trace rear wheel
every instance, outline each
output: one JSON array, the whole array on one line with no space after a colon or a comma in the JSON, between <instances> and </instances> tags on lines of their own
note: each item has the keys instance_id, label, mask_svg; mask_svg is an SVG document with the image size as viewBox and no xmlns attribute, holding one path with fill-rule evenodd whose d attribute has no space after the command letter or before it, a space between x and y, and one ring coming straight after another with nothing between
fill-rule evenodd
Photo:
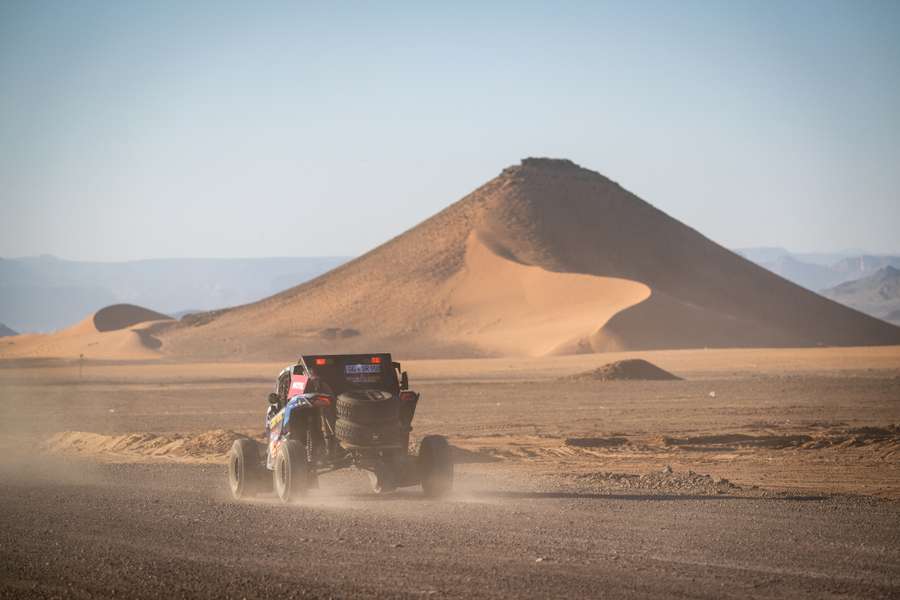
<instances>
[{"instance_id":1,"label":"rear wheel","mask_svg":"<svg viewBox=\"0 0 900 600\"><path fill-rule=\"evenodd\" d=\"M418 458L418 466L421 483L424 493L431 497L440 497L446 495L452 490L454 474L454 466L449 443L443 436L434 435L424 437L420 444Z\"/></svg>"},{"instance_id":2,"label":"rear wheel","mask_svg":"<svg viewBox=\"0 0 900 600\"><path fill-rule=\"evenodd\" d=\"M275 492L282 502L287 503L303 496L309 488L311 478L310 474L311 470L305 446L298 441L289 439L284 441L279 448L275 461L273 475Z\"/></svg>"},{"instance_id":3,"label":"rear wheel","mask_svg":"<svg viewBox=\"0 0 900 600\"><path fill-rule=\"evenodd\" d=\"M228 472L229 486L234 499L243 499L252 497L263 491L265 486L265 473L260 458L259 444L253 440L244 438L235 440L228 456Z\"/></svg>"}]
</instances>

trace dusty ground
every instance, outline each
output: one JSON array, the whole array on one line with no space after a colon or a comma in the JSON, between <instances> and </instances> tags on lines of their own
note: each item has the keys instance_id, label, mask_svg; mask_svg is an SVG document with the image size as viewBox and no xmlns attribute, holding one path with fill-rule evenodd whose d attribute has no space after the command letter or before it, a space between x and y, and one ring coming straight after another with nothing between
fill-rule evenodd
<instances>
[{"instance_id":1,"label":"dusty ground","mask_svg":"<svg viewBox=\"0 0 900 600\"><path fill-rule=\"evenodd\" d=\"M629 355L579 356L537 360L410 361L405 366L421 396L415 434L444 433L458 449L459 492L446 502L425 501L414 489L384 500L368 497L366 478L356 472L323 476L322 489L302 505L286 509L267 501L237 505L226 498L220 460L232 432L258 435L271 380L280 364L87 364L80 375L77 363L5 364L0 367L0 434L5 484L0 501L0 596L123 595L261 596L286 590L300 596L425 595L484 597L596 596L600 587L611 596L896 596L900 585L900 347L865 349L688 351L639 354L686 380L659 382L560 382L556 379Z\"/></svg>"}]
</instances>

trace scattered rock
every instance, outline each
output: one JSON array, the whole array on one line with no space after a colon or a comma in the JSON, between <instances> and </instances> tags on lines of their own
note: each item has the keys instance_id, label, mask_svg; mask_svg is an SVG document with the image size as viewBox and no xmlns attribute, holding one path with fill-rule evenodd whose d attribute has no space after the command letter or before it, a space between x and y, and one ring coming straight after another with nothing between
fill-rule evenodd
<instances>
[{"instance_id":1,"label":"scattered rock","mask_svg":"<svg viewBox=\"0 0 900 600\"><path fill-rule=\"evenodd\" d=\"M601 472L579 475L577 479L589 483L595 483L605 488L611 487L617 489L640 490L649 490L669 493L698 495L711 495L726 494L733 491L738 491L742 489L725 479L715 479L709 475L698 474L691 471L687 473L675 473L670 466L666 465L662 470L641 475L632 474Z\"/></svg>"}]
</instances>

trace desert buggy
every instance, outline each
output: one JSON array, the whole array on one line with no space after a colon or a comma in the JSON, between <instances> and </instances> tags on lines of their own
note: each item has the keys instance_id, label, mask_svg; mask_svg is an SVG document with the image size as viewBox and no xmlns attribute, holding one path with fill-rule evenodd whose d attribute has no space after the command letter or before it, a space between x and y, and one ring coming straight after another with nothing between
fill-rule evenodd
<instances>
[{"instance_id":1,"label":"desert buggy","mask_svg":"<svg viewBox=\"0 0 900 600\"><path fill-rule=\"evenodd\" d=\"M269 407L266 417L266 446L248 437L234 441L228 459L228 477L233 498L241 499L272 491L285 503L303 496L307 490L318 486L318 475L351 466L368 471L374 493L384 493L402 487L420 484L428 496L440 496L450 491L453 480L453 463L447 439L432 434L421 439L417 456L409 454L411 424L420 395L409 389L407 373L387 353L358 355L306 355L282 371L276 379L275 391L268 396Z\"/></svg>"}]
</instances>

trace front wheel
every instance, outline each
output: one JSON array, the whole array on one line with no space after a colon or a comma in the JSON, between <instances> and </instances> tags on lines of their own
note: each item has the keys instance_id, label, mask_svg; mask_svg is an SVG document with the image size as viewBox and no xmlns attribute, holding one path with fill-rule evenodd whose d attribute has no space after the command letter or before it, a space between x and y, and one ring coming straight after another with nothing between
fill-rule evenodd
<instances>
[{"instance_id":1,"label":"front wheel","mask_svg":"<svg viewBox=\"0 0 900 600\"><path fill-rule=\"evenodd\" d=\"M422 488L426 495L432 497L440 497L446 495L452 490L454 474L454 466L449 443L443 436L431 435L423 438L420 444L418 458L418 465Z\"/></svg>"},{"instance_id":2,"label":"front wheel","mask_svg":"<svg viewBox=\"0 0 900 600\"><path fill-rule=\"evenodd\" d=\"M282 502L288 503L304 495L309 487L311 467L307 459L306 447L296 440L285 440L280 446L275 460L273 476L275 492Z\"/></svg>"},{"instance_id":3,"label":"front wheel","mask_svg":"<svg viewBox=\"0 0 900 600\"><path fill-rule=\"evenodd\" d=\"M264 469L260 459L259 444L254 440L243 438L234 441L228 456L228 473L229 485L233 498L238 500L252 497L264 490Z\"/></svg>"}]
</instances>

